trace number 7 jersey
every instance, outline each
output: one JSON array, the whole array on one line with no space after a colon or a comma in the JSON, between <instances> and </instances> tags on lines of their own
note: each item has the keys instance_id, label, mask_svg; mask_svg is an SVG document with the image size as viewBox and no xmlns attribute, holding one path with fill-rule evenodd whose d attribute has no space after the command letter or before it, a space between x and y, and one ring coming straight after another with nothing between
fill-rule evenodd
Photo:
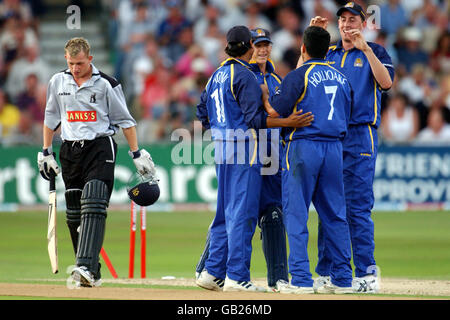
<instances>
[{"instance_id":1,"label":"number 7 jersey","mask_svg":"<svg viewBox=\"0 0 450 320\"><path fill-rule=\"evenodd\" d=\"M273 108L283 117L287 117L294 111L303 110L303 113L310 112L314 115L314 120L310 126L301 128L288 128L284 131L283 136L285 141L290 141L296 139L304 139L330 141L343 139L346 133L351 113L353 93L347 78L341 73L326 63L326 61L321 59L311 59L298 68L290 72L283 80L278 91L270 97L269 101Z\"/></svg>"}]
</instances>

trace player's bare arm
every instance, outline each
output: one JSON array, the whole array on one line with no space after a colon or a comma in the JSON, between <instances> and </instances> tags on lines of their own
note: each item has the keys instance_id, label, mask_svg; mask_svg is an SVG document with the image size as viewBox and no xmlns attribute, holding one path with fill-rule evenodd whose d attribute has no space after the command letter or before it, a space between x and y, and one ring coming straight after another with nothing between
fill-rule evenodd
<instances>
[{"instance_id":1,"label":"player's bare arm","mask_svg":"<svg viewBox=\"0 0 450 320\"><path fill-rule=\"evenodd\" d=\"M301 110L294 112L287 118L280 118L280 115L276 111L270 104L268 100L269 98L268 90L267 85L263 84L259 86L262 88L263 96L262 94L263 102L264 107L269 115L267 119L267 127L271 128L272 127L303 127L311 125L311 124L314 119L313 113L309 112L302 114L303 110Z\"/></svg>"},{"instance_id":2,"label":"player's bare arm","mask_svg":"<svg viewBox=\"0 0 450 320\"><path fill-rule=\"evenodd\" d=\"M138 150L138 144L137 140L136 127L134 126L131 127L122 129L124 135L129 145L131 151L133 152Z\"/></svg>"},{"instance_id":3,"label":"player's bare arm","mask_svg":"<svg viewBox=\"0 0 450 320\"><path fill-rule=\"evenodd\" d=\"M311 112L303 113L303 110L299 110L293 112L289 117L285 118L277 118L267 117L266 123L268 128L281 127L291 127L298 128L303 127L310 126L313 120L314 120L314 116Z\"/></svg>"},{"instance_id":4,"label":"player's bare arm","mask_svg":"<svg viewBox=\"0 0 450 320\"><path fill-rule=\"evenodd\" d=\"M269 97L269 92L268 88L266 84L262 84L260 85L262 92L262 97L263 105L266 111L269 115L269 117L277 118L280 116L276 111L270 104L268 101Z\"/></svg>"},{"instance_id":5,"label":"player's bare arm","mask_svg":"<svg viewBox=\"0 0 450 320\"><path fill-rule=\"evenodd\" d=\"M54 135L54 131L46 126L47 125L43 125L43 149L47 149L52 146L53 137Z\"/></svg>"}]
</instances>

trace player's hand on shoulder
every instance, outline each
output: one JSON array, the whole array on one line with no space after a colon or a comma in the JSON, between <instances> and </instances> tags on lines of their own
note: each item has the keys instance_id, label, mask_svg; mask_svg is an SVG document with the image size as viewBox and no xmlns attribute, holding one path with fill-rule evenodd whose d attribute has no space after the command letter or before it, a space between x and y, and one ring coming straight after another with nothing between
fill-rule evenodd
<instances>
[{"instance_id":1,"label":"player's hand on shoulder","mask_svg":"<svg viewBox=\"0 0 450 320\"><path fill-rule=\"evenodd\" d=\"M142 176L147 177L154 176L156 172L155 166L151 156L145 149L141 149L134 152L130 151L128 152L134 163L139 174L144 175Z\"/></svg>"},{"instance_id":2,"label":"player's hand on shoulder","mask_svg":"<svg viewBox=\"0 0 450 320\"><path fill-rule=\"evenodd\" d=\"M41 152L38 152L37 162L40 173L42 177L46 180L50 180L51 175L57 175L61 172L60 171L58 164L56 161L56 153L51 150L51 148L47 148L49 149L45 149Z\"/></svg>"},{"instance_id":3,"label":"player's hand on shoulder","mask_svg":"<svg viewBox=\"0 0 450 320\"><path fill-rule=\"evenodd\" d=\"M303 110L299 110L292 113L288 118L291 127L303 127L310 126L314 119L314 115L311 112L303 113Z\"/></svg>"}]
</instances>

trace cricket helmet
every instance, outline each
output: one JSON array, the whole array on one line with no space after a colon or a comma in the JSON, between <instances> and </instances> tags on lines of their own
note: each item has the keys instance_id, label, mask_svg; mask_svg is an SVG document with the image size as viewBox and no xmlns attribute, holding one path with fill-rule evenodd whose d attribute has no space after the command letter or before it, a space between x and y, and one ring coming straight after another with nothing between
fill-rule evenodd
<instances>
[{"instance_id":1,"label":"cricket helmet","mask_svg":"<svg viewBox=\"0 0 450 320\"><path fill-rule=\"evenodd\" d=\"M129 179L127 190L129 198L137 204L141 206L149 206L155 203L158 199L160 195L160 190L158 185L158 181L155 177L151 176L144 176L136 172Z\"/></svg>"}]
</instances>

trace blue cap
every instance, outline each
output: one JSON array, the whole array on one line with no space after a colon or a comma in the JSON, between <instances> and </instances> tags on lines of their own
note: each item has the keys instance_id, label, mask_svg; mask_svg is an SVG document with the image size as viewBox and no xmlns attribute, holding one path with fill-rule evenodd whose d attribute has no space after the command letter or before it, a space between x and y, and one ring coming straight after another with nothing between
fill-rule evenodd
<instances>
[{"instance_id":1,"label":"blue cap","mask_svg":"<svg viewBox=\"0 0 450 320\"><path fill-rule=\"evenodd\" d=\"M257 29L252 29L251 32L253 44L256 44L260 42L266 41L270 43L272 43L272 42L270 38L270 33L268 30L261 28L255 28Z\"/></svg>"},{"instance_id":2,"label":"blue cap","mask_svg":"<svg viewBox=\"0 0 450 320\"><path fill-rule=\"evenodd\" d=\"M337 12L336 15L339 16L345 11L348 11L355 15L360 15L363 21L365 20L365 15L364 11L361 6L353 2L348 2L345 6L341 7Z\"/></svg>"}]
</instances>

